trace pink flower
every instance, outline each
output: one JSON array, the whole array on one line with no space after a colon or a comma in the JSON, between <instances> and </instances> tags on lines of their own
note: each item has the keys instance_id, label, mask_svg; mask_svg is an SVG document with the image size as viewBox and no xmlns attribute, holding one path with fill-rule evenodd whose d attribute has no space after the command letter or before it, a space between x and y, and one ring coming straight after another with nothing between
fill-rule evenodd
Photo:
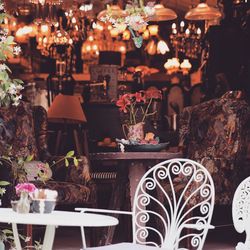
<instances>
[{"instance_id":1,"label":"pink flower","mask_svg":"<svg viewBox=\"0 0 250 250\"><path fill-rule=\"evenodd\" d=\"M125 113L127 113L127 105L128 107L131 103L129 98L131 97L127 94L126 94L122 96L117 100L116 105L121 108L119 109Z\"/></svg>"},{"instance_id":2,"label":"pink flower","mask_svg":"<svg viewBox=\"0 0 250 250\"><path fill-rule=\"evenodd\" d=\"M16 185L15 190L16 188L16 193L19 194L22 192L33 193L36 189L35 185L31 183L18 183L20 184Z\"/></svg>"}]
</instances>

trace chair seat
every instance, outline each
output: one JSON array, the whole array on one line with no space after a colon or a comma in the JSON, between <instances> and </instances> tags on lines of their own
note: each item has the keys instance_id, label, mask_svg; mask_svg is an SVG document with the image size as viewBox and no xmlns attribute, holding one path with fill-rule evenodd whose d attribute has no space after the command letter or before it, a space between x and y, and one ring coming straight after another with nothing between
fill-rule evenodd
<instances>
[{"instance_id":1,"label":"chair seat","mask_svg":"<svg viewBox=\"0 0 250 250\"><path fill-rule=\"evenodd\" d=\"M61 205L64 204L79 204L86 203L89 199L90 194L90 190L87 186L80 184L70 182L54 181L49 181L45 183L35 181L34 184L35 184L37 188L46 188L50 189L55 190L58 192L57 204Z\"/></svg>"},{"instance_id":2,"label":"chair seat","mask_svg":"<svg viewBox=\"0 0 250 250\"><path fill-rule=\"evenodd\" d=\"M110 245L97 247L92 248L88 248L85 250L129 250L154 250L158 249L157 247L149 246L148 246L126 242L127 243L122 243Z\"/></svg>"}]
</instances>

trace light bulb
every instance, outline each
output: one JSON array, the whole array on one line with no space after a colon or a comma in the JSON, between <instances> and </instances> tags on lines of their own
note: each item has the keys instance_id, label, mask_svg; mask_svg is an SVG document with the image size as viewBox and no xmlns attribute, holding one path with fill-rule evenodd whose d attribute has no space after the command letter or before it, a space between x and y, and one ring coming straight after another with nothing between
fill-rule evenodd
<instances>
[{"instance_id":1,"label":"light bulb","mask_svg":"<svg viewBox=\"0 0 250 250\"><path fill-rule=\"evenodd\" d=\"M183 21L180 22L180 27L184 28L183 27L185 26L185 22Z\"/></svg>"},{"instance_id":2,"label":"light bulb","mask_svg":"<svg viewBox=\"0 0 250 250\"><path fill-rule=\"evenodd\" d=\"M165 53L170 51L168 46L166 42L162 40L160 40L157 45L157 53L160 54L164 55Z\"/></svg>"},{"instance_id":3,"label":"light bulb","mask_svg":"<svg viewBox=\"0 0 250 250\"><path fill-rule=\"evenodd\" d=\"M173 23L172 25L172 29L176 29L177 28L176 23Z\"/></svg>"}]
</instances>

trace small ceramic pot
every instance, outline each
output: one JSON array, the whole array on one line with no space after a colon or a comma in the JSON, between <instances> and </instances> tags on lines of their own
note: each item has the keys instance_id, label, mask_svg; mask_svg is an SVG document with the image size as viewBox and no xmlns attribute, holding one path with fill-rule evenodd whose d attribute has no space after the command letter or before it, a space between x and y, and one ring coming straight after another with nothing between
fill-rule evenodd
<instances>
[{"instance_id":1,"label":"small ceramic pot","mask_svg":"<svg viewBox=\"0 0 250 250\"><path fill-rule=\"evenodd\" d=\"M56 200L37 199L33 199L32 202L32 206L31 206L33 214L34 213L50 213L55 209L56 201Z\"/></svg>"}]
</instances>

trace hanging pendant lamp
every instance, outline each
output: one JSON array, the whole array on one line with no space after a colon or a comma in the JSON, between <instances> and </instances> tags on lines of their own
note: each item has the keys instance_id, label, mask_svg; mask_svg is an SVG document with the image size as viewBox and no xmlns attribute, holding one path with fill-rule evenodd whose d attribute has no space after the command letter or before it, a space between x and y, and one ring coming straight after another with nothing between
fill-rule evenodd
<instances>
[{"instance_id":1,"label":"hanging pendant lamp","mask_svg":"<svg viewBox=\"0 0 250 250\"><path fill-rule=\"evenodd\" d=\"M155 11L155 15L151 18L150 17L150 21L164 21L173 20L177 18L177 15L172 9L164 7L162 4L156 4L154 7Z\"/></svg>"},{"instance_id":2,"label":"hanging pendant lamp","mask_svg":"<svg viewBox=\"0 0 250 250\"><path fill-rule=\"evenodd\" d=\"M120 17L125 16L125 12L121 9L119 5L112 5L108 8L110 8L110 10L114 16ZM97 19L100 20L101 20L101 18L106 16L108 12L108 10L106 9L102 11L97 15Z\"/></svg>"},{"instance_id":3,"label":"hanging pendant lamp","mask_svg":"<svg viewBox=\"0 0 250 250\"><path fill-rule=\"evenodd\" d=\"M190 20L208 20L217 19L221 17L222 15L220 11L216 8L208 6L208 4L206 3L199 3L196 7L187 12L185 16L185 19Z\"/></svg>"}]
</instances>

